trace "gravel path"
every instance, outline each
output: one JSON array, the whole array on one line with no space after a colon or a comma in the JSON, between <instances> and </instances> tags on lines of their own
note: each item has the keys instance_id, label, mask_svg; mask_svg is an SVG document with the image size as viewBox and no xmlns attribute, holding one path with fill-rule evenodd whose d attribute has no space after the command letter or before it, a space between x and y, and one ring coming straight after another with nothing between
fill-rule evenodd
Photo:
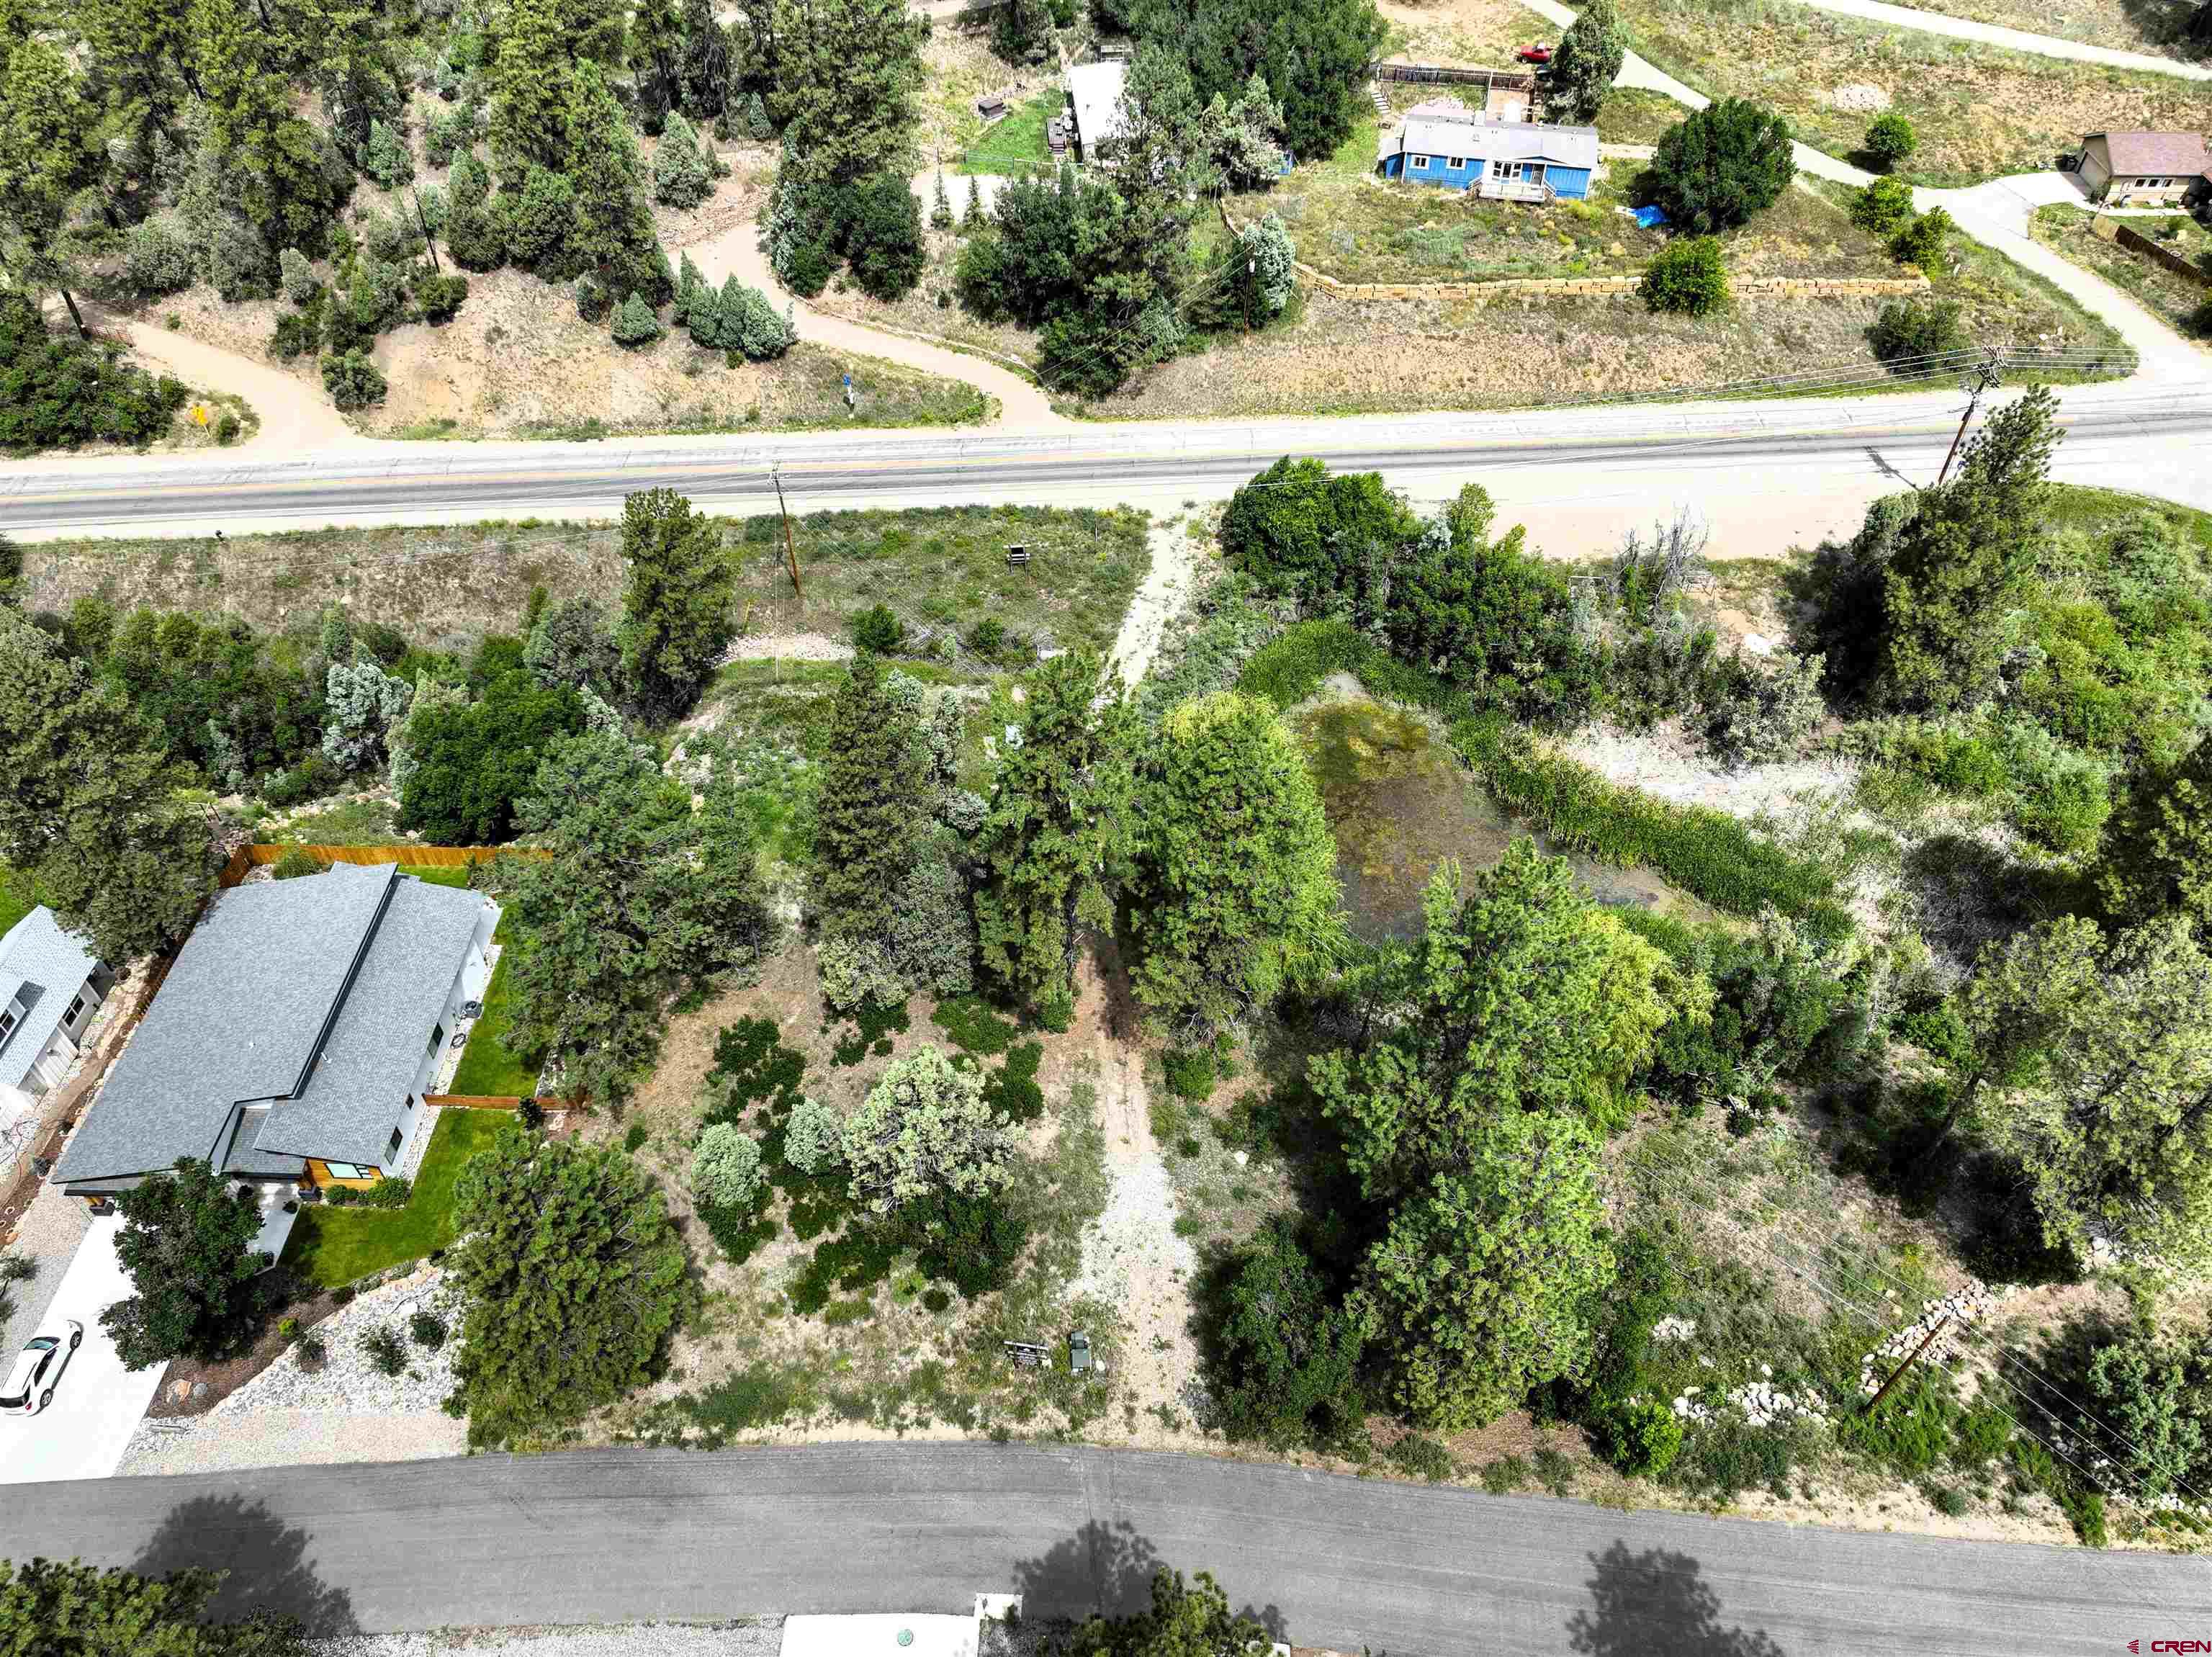
<instances>
[{"instance_id":1,"label":"gravel path","mask_svg":"<svg viewBox=\"0 0 2212 1657\"><path fill-rule=\"evenodd\" d=\"M18 1310L8 1322L0 1354L9 1359L33 1333L52 1301L70 1264L90 1225L90 1214L82 1201L65 1196L58 1187L41 1184L25 1212L11 1251L39 1263L35 1276L10 1287Z\"/></svg>"},{"instance_id":2,"label":"gravel path","mask_svg":"<svg viewBox=\"0 0 2212 1657\"><path fill-rule=\"evenodd\" d=\"M800 633L754 637L745 636L734 639L720 659L726 663L739 661L783 660L814 661L840 661L852 660L856 651L849 643L821 634Z\"/></svg>"},{"instance_id":3,"label":"gravel path","mask_svg":"<svg viewBox=\"0 0 2212 1657\"><path fill-rule=\"evenodd\" d=\"M349 1305L314 1327L328 1354L323 1368L311 1374L300 1368L296 1346L214 1408L210 1416L283 1410L382 1415L438 1412L454 1386L452 1361L459 1343L457 1330L434 1351L416 1344L408 1333L409 1317L418 1309L437 1312L453 1326L459 1319L446 1304L440 1285L442 1273L428 1268L360 1295ZM376 1371L362 1343L364 1337L379 1326L392 1331L405 1345L409 1368L398 1377L388 1377Z\"/></svg>"},{"instance_id":4,"label":"gravel path","mask_svg":"<svg viewBox=\"0 0 2212 1657\"><path fill-rule=\"evenodd\" d=\"M315 1657L445 1657L445 1654L465 1652L474 1657L775 1657L781 1642L781 1617L770 1617L707 1627L667 1623L605 1628L461 1630L424 1634L349 1636L310 1642Z\"/></svg>"},{"instance_id":5,"label":"gravel path","mask_svg":"<svg viewBox=\"0 0 2212 1657\"><path fill-rule=\"evenodd\" d=\"M460 1456L466 1453L466 1423L437 1412L407 1415L295 1410L265 1410L248 1415L211 1414L193 1419L185 1431L164 1430L164 1422L143 1422L132 1435L117 1471L121 1477L237 1471L264 1467L405 1461Z\"/></svg>"},{"instance_id":6,"label":"gravel path","mask_svg":"<svg viewBox=\"0 0 2212 1657\"><path fill-rule=\"evenodd\" d=\"M1148 533L1151 565L1126 612L1112 653L1112 665L1118 670L1125 685L1133 689L1141 683L1157 654L1169 622L1188 605L1195 589L1196 550L1192 537L1194 527L1180 522L1164 525L1155 521Z\"/></svg>"},{"instance_id":7,"label":"gravel path","mask_svg":"<svg viewBox=\"0 0 2212 1657\"><path fill-rule=\"evenodd\" d=\"M1729 771L1722 770L1663 725L1648 734L1633 734L1593 727L1560 746L1560 751L1611 780L1674 803L1704 805L1745 819L1765 811L1785 816L1798 798L1808 793L1829 796L1848 794L1856 780L1856 768L1828 758Z\"/></svg>"}]
</instances>

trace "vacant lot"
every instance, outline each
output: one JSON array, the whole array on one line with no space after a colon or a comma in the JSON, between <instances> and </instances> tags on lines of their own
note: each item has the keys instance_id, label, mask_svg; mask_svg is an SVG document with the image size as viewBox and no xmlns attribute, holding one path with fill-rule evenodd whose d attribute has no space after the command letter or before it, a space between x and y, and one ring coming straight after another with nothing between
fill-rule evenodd
<instances>
[{"instance_id":1,"label":"vacant lot","mask_svg":"<svg viewBox=\"0 0 2212 1657\"><path fill-rule=\"evenodd\" d=\"M2166 55L2186 61L2208 56L2203 46L2191 46L2185 37L2197 0L2060 0L2054 6L2034 0L1894 0L1915 9L2111 48Z\"/></svg>"},{"instance_id":2,"label":"vacant lot","mask_svg":"<svg viewBox=\"0 0 2212 1657\"><path fill-rule=\"evenodd\" d=\"M2054 204L2039 209L2031 228L2036 239L2073 262L2090 270L2127 291L2184 336L2203 344L2212 343L2212 285L2194 282L2143 255L2099 237L2090 228L2094 215L2087 209ZM2189 220L2128 220L2128 228L2150 235L2170 225L2172 235L2162 243L2184 257L2203 261L2212 260L2212 235ZM2212 272L2212 262L2202 267Z\"/></svg>"},{"instance_id":3,"label":"vacant lot","mask_svg":"<svg viewBox=\"0 0 2212 1657\"><path fill-rule=\"evenodd\" d=\"M1559 27L1514 0L1381 0L1378 8L1389 28L1383 49L1385 57L1416 63L1468 67L1511 67L1517 46L1533 41L1557 41Z\"/></svg>"},{"instance_id":4,"label":"vacant lot","mask_svg":"<svg viewBox=\"0 0 2212 1657\"><path fill-rule=\"evenodd\" d=\"M1920 147L1901 174L1923 185L1948 186L2051 165L2051 158L2091 131L2212 127L2212 85L2039 58L1864 23L1779 0L1624 0L1621 9L1638 53L1711 96L1740 95L1771 105L1787 115L1804 142L1846 158L1861 145L1874 108L1883 104L1911 119L1919 133Z\"/></svg>"},{"instance_id":5,"label":"vacant lot","mask_svg":"<svg viewBox=\"0 0 2212 1657\"><path fill-rule=\"evenodd\" d=\"M618 527L610 523L552 525L527 521L418 528L331 529L234 537L228 540L56 540L24 548L24 608L65 612L78 597L101 594L124 610L139 606L236 613L266 630L317 615L326 603L343 601L356 617L390 624L431 648L464 648L485 633L518 627L532 588L543 584L555 599L585 592L617 606L623 588ZM793 600L775 518L729 521L728 539L744 590L740 621L753 636L801 631L841 632L853 611L884 602L915 627L970 624L988 613L1042 645L1109 644L1122 611L1149 564L1142 514L1005 508L823 514L793 521L808 600ZM1033 561L1024 570L1008 570L1004 548L1015 541L1030 545Z\"/></svg>"}]
</instances>

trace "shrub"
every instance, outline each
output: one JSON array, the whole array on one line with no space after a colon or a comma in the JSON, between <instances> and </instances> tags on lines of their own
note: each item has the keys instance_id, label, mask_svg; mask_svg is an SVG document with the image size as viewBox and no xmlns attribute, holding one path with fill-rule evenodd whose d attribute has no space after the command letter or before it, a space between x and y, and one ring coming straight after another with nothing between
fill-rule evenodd
<instances>
[{"instance_id":1,"label":"shrub","mask_svg":"<svg viewBox=\"0 0 2212 1657\"><path fill-rule=\"evenodd\" d=\"M1164 1063L1168 1087L1178 1098L1196 1102L1209 1097L1216 1083L1217 1068L1215 1054L1210 1048L1170 1050L1165 1056Z\"/></svg>"},{"instance_id":2,"label":"shrub","mask_svg":"<svg viewBox=\"0 0 2212 1657\"><path fill-rule=\"evenodd\" d=\"M1893 168L1917 150L1917 136L1910 120L1899 113L1887 112L1878 116L1869 126L1864 141L1864 151L1885 172Z\"/></svg>"},{"instance_id":3,"label":"shrub","mask_svg":"<svg viewBox=\"0 0 2212 1657\"><path fill-rule=\"evenodd\" d=\"M933 1010L932 1019L961 1051L981 1056L994 1056L1006 1052L1018 1037L1019 1027L1016 1021L1000 1016L981 996L970 994L941 999Z\"/></svg>"},{"instance_id":4,"label":"shrub","mask_svg":"<svg viewBox=\"0 0 2212 1657\"><path fill-rule=\"evenodd\" d=\"M411 1181L404 1176L381 1177L360 1194L360 1201L364 1207L380 1209L404 1209L411 1200L413 1191Z\"/></svg>"},{"instance_id":5,"label":"shrub","mask_svg":"<svg viewBox=\"0 0 2212 1657\"><path fill-rule=\"evenodd\" d=\"M1480 1470L1480 1477L1485 1490L1494 1496L1503 1496L1510 1493L1531 1477L1531 1470L1526 1459L1517 1455L1509 1455L1485 1464Z\"/></svg>"},{"instance_id":6,"label":"shrub","mask_svg":"<svg viewBox=\"0 0 2212 1657\"><path fill-rule=\"evenodd\" d=\"M454 273L429 275L418 277L414 287L414 296L426 320L434 325L450 320L467 298L470 285L465 276Z\"/></svg>"},{"instance_id":7,"label":"shrub","mask_svg":"<svg viewBox=\"0 0 2212 1657\"><path fill-rule=\"evenodd\" d=\"M276 1326L280 1340L289 1345L297 1341L301 1333L301 1326L297 1317L287 1316L279 1319Z\"/></svg>"},{"instance_id":8,"label":"shrub","mask_svg":"<svg viewBox=\"0 0 2212 1657\"><path fill-rule=\"evenodd\" d=\"M1740 98L1723 98L1685 118L1662 135L1650 168L1654 195L1676 228L1698 235L1741 224L1772 204L1790 184L1796 170L1789 124L1779 113Z\"/></svg>"},{"instance_id":9,"label":"shrub","mask_svg":"<svg viewBox=\"0 0 2212 1657\"><path fill-rule=\"evenodd\" d=\"M856 649L885 655L896 651L904 639L905 631L903 624L889 607L880 603L856 613L848 624L848 634Z\"/></svg>"},{"instance_id":10,"label":"shrub","mask_svg":"<svg viewBox=\"0 0 2212 1657\"><path fill-rule=\"evenodd\" d=\"M323 1337L310 1331L301 1337L295 1349L296 1362L301 1372L311 1374L319 1372L327 1362L327 1348Z\"/></svg>"},{"instance_id":11,"label":"shrub","mask_svg":"<svg viewBox=\"0 0 2212 1657\"><path fill-rule=\"evenodd\" d=\"M582 320L596 322L605 320L613 308L614 299L605 283L594 272L586 272L577 278L573 289L578 314Z\"/></svg>"},{"instance_id":12,"label":"shrub","mask_svg":"<svg viewBox=\"0 0 2212 1657\"><path fill-rule=\"evenodd\" d=\"M371 119L368 140L362 145L358 159L361 170L389 191L413 176L413 163L403 132L379 119Z\"/></svg>"},{"instance_id":13,"label":"shrub","mask_svg":"<svg viewBox=\"0 0 2212 1657\"><path fill-rule=\"evenodd\" d=\"M290 847L282 854L272 867L272 878L280 880L320 874L326 866L305 847Z\"/></svg>"},{"instance_id":14,"label":"shrub","mask_svg":"<svg viewBox=\"0 0 2212 1657\"><path fill-rule=\"evenodd\" d=\"M1960 321L1960 306L1956 301L1904 299L1886 303L1869 332L1869 344L1876 358L1901 374L1926 371L1928 359L1962 350L1970 343Z\"/></svg>"},{"instance_id":15,"label":"shrub","mask_svg":"<svg viewBox=\"0 0 2212 1657\"><path fill-rule=\"evenodd\" d=\"M149 219L131 228L125 242L125 279L133 294L149 297L170 294L191 286L197 277L191 242L181 230L161 219Z\"/></svg>"},{"instance_id":16,"label":"shrub","mask_svg":"<svg viewBox=\"0 0 2212 1657\"><path fill-rule=\"evenodd\" d=\"M1856 193L1850 203L1850 216L1855 224L1877 236L1888 238L1911 221L1914 213L1911 188L1900 180L1880 177Z\"/></svg>"},{"instance_id":17,"label":"shrub","mask_svg":"<svg viewBox=\"0 0 2212 1657\"><path fill-rule=\"evenodd\" d=\"M692 1190L701 1204L738 1209L749 1208L762 1190L761 1153L758 1143L732 1124L716 1123L707 1127L696 1145L691 1167Z\"/></svg>"},{"instance_id":18,"label":"shrub","mask_svg":"<svg viewBox=\"0 0 2212 1657\"><path fill-rule=\"evenodd\" d=\"M380 404L387 394L387 381L371 359L357 349L341 355L325 355L321 360L320 369L323 384L338 409L350 411Z\"/></svg>"},{"instance_id":19,"label":"shrub","mask_svg":"<svg viewBox=\"0 0 2212 1657\"><path fill-rule=\"evenodd\" d=\"M1638 289L1650 312L1702 316L1726 307L1729 300L1729 283L1719 241L1712 236L1695 236L1670 242L1647 269Z\"/></svg>"},{"instance_id":20,"label":"shrub","mask_svg":"<svg viewBox=\"0 0 2212 1657\"><path fill-rule=\"evenodd\" d=\"M1889 242L1891 254L1901 263L1911 265L1924 271L1942 270L1947 263L1944 251L1946 234L1955 226L1947 210L1938 205L1909 222L1897 231Z\"/></svg>"},{"instance_id":21,"label":"shrub","mask_svg":"<svg viewBox=\"0 0 2212 1657\"><path fill-rule=\"evenodd\" d=\"M48 332L37 308L19 291L0 290L0 382L7 387L0 400L0 450L19 454L49 447L72 447L95 440L140 444L162 436L187 395L182 384L166 376L156 380L132 364L115 348Z\"/></svg>"},{"instance_id":22,"label":"shrub","mask_svg":"<svg viewBox=\"0 0 2212 1657\"><path fill-rule=\"evenodd\" d=\"M817 952L817 965L824 1002L836 1012L849 1013L866 1006L902 1006L911 989L886 949L877 941L843 938L826 939Z\"/></svg>"},{"instance_id":23,"label":"shrub","mask_svg":"<svg viewBox=\"0 0 2212 1657\"><path fill-rule=\"evenodd\" d=\"M1590 1425L1597 1452L1619 1470L1632 1476L1657 1477L1669 1469L1682 1447L1683 1427L1667 1404L1648 1399L1637 1402L1619 1401L1604 1408Z\"/></svg>"},{"instance_id":24,"label":"shrub","mask_svg":"<svg viewBox=\"0 0 2212 1657\"><path fill-rule=\"evenodd\" d=\"M1383 1452L1388 1459L1401 1470L1432 1483L1447 1482L1455 1476L1458 1465L1447 1447L1438 1441L1417 1434L1408 1434ZM1484 1471L1487 1484L1490 1469L1486 1467Z\"/></svg>"},{"instance_id":25,"label":"shrub","mask_svg":"<svg viewBox=\"0 0 2212 1657\"><path fill-rule=\"evenodd\" d=\"M387 1326L377 1325L364 1332L360 1340L360 1346L377 1372L387 1377L397 1377L404 1373L407 1364L406 1349L398 1337Z\"/></svg>"},{"instance_id":26,"label":"shrub","mask_svg":"<svg viewBox=\"0 0 2212 1657\"><path fill-rule=\"evenodd\" d=\"M409 1325L410 1336L416 1345L427 1350L434 1351L441 1348L449 1336L449 1325L443 1317L426 1307L417 1307L410 1316Z\"/></svg>"},{"instance_id":27,"label":"shrub","mask_svg":"<svg viewBox=\"0 0 2212 1657\"><path fill-rule=\"evenodd\" d=\"M1762 765L1797 758L1803 753L1825 710L1819 691L1825 661L1819 655L1801 658L1785 650L1763 661L1738 654L1716 667L1705 694L1702 738L1708 749L1730 767Z\"/></svg>"},{"instance_id":28,"label":"shrub","mask_svg":"<svg viewBox=\"0 0 2212 1657\"><path fill-rule=\"evenodd\" d=\"M641 294L632 292L615 309L611 327L612 336L617 344L633 349L653 343L662 337L665 330L653 308L646 302Z\"/></svg>"},{"instance_id":29,"label":"shrub","mask_svg":"<svg viewBox=\"0 0 2212 1657\"><path fill-rule=\"evenodd\" d=\"M1026 1123L1042 1116L1044 1102L1042 1087L1037 1080L1042 1057L1042 1043L1034 1040L1020 1044L1008 1053L1005 1061L986 1081L985 1102L1014 1123Z\"/></svg>"},{"instance_id":30,"label":"shrub","mask_svg":"<svg viewBox=\"0 0 2212 1657\"><path fill-rule=\"evenodd\" d=\"M822 1174L842 1161L842 1121L835 1110L809 1096L801 1099L793 1109L785 1126L783 1159L793 1167L808 1176Z\"/></svg>"}]
</instances>

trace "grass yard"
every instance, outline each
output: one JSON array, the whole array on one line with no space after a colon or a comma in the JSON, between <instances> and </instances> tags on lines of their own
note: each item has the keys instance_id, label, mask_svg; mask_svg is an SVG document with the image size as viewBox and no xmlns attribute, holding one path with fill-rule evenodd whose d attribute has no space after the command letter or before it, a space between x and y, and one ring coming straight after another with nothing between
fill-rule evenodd
<instances>
[{"instance_id":1,"label":"grass yard","mask_svg":"<svg viewBox=\"0 0 2212 1657\"><path fill-rule=\"evenodd\" d=\"M967 146L957 169L963 174L1016 176L1054 166L1046 136L1048 122L1066 106L1065 94L1054 88L1010 109L1004 118L983 130L981 136Z\"/></svg>"},{"instance_id":2,"label":"grass yard","mask_svg":"<svg viewBox=\"0 0 2212 1657\"><path fill-rule=\"evenodd\" d=\"M2041 169L2092 130L2212 129L2212 84L2039 58L1864 22L1779 0L1624 0L1621 9L1637 52L1709 96L1739 95L1773 106L1788 118L1802 140L1838 157L1850 158L1862 144L1873 110L1838 107L1838 88L1871 87L1916 125L1920 147L1900 174L1920 185L1953 187L2014 172Z\"/></svg>"},{"instance_id":3,"label":"grass yard","mask_svg":"<svg viewBox=\"0 0 2212 1657\"><path fill-rule=\"evenodd\" d=\"M30 874L0 864L0 934L4 934L42 900L34 879Z\"/></svg>"},{"instance_id":4,"label":"grass yard","mask_svg":"<svg viewBox=\"0 0 2212 1657\"><path fill-rule=\"evenodd\" d=\"M2057 8L2037 0L1894 0L1912 9L2106 47L2166 56L2184 61L2202 60L2212 54L2190 44L2185 36L2197 0L2067 0Z\"/></svg>"},{"instance_id":5,"label":"grass yard","mask_svg":"<svg viewBox=\"0 0 2212 1657\"><path fill-rule=\"evenodd\" d=\"M852 617L876 604L886 605L900 616L910 634L951 630L965 638L986 618L1039 648L1110 647L1132 595L1149 568L1146 515L1126 509L968 507L811 514L793 520L793 533L805 594L803 605L792 594L780 519L769 515L744 520L732 539L738 561L746 634L757 637L808 632L842 636ZM1005 549L1017 543L1028 545L1032 559L1025 568L1009 569Z\"/></svg>"},{"instance_id":6,"label":"grass yard","mask_svg":"<svg viewBox=\"0 0 2212 1657\"><path fill-rule=\"evenodd\" d=\"M1370 176L1376 126L1369 121L1327 166L1300 169L1273 190L1238 198L1231 209L1240 222L1272 210L1284 218L1305 263L1346 282L1412 283L1631 275L1643 270L1667 243L1664 231L1642 229L1623 211L1642 167L1635 161L1612 161L1585 202L1561 201L1546 208L1475 199L1461 192L1382 180ZM1852 224L1840 205L1809 188L1792 188L1764 215L1723 237L1732 275L1744 276L1887 277L1898 268L1877 240Z\"/></svg>"},{"instance_id":7,"label":"grass yard","mask_svg":"<svg viewBox=\"0 0 2212 1657\"><path fill-rule=\"evenodd\" d=\"M289 1240L282 1264L321 1287L334 1288L449 1246L455 1238L454 1186L466 1163L486 1148L511 1118L505 1112L449 1109L441 1112L406 1208L393 1210L302 1205Z\"/></svg>"},{"instance_id":8,"label":"grass yard","mask_svg":"<svg viewBox=\"0 0 2212 1657\"><path fill-rule=\"evenodd\" d=\"M1684 107L1664 94L1645 89L1615 87L1609 92L1596 121L1601 143L1656 144L1665 131L1680 121L1687 113Z\"/></svg>"},{"instance_id":9,"label":"grass yard","mask_svg":"<svg viewBox=\"0 0 2212 1657\"><path fill-rule=\"evenodd\" d=\"M1559 27L1513 0L1382 0L1378 8L1389 28L1382 54L1387 58L1431 64L1502 69L1516 67L1514 53L1521 45L1534 41L1558 41Z\"/></svg>"},{"instance_id":10,"label":"grass yard","mask_svg":"<svg viewBox=\"0 0 2212 1657\"><path fill-rule=\"evenodd\" d=\"M513 945L501 953L486 991L483 1013L473 1027L450 1090L458 1096L529 1097L536 1093L539 1066L516 1057L504 1044L510 1027L509 968L513 957Z\"/></svg>"},{"instance_id":11,"label":"grass yard","mask_svg":"<svg viewBox=\"0 0 2212 1657\"><path fill-rule=\"evenodd\" d=\"M2212 285L2195 283L2146 257L2095 235L2090 227L2095 216L2090 210L2061 204L2039 208L2030 227L2034 238L2071 262L2086 268L2130 294L2178 332L2202 344L2212 342ZM2163 244L2185 257L2212 262L2212 235L2190 219L2130 219L2122 222L2138 233L2156 235L2159 229L2172 226L2172 237Z\"/></svg>"}]
</instances>

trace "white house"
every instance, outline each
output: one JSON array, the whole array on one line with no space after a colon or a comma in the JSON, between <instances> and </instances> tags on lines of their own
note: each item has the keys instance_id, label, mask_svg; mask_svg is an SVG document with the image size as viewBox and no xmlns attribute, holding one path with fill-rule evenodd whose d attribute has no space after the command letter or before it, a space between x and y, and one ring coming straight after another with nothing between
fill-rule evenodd
<instances>
[{"instance_id":1,"label":"white house","mask_svg":"<svg viewBox=\"0 0 2212 1657\"><path fill-rule=\"evenodd\" d=\"M1121 105L1128 64L1116 59L1073 65L1068 70L1068 91L1074 118L1076 138L1083 161L1097 161L1099 146L1114 137L1122 126Z\"/></svg>"},{"instance_id":2,"label":"white house","mask_svg":"<svg viewBox=\"0 0 2212 1657\"><path fill-rule=\"evenodd\" d=\"M63 1082L86 1032L112 983L112 976L82 941L64 930L49 909L41 905L26 915L0 939L0 1123L14 1121L34 1107L37 1100Z\"/></svg>"},{"instance_id":3,"label":"white house","mask_svg":"<svg viewBox=\"0 0 2212 1657\"><path fill-rule=\"evenodd\" d=\"M425 883L389 865L337 864L319 875L242 886L218 896L185 943L94 1105L68 1142L52 1179L70 1194L100 1200L192 1157L274 1197L282 1186L364 1185L398 1170L439 1059L468 1002L482 999L490 978L487 953L501 911L480 893Z\"/></svg>"}]
</instances>

